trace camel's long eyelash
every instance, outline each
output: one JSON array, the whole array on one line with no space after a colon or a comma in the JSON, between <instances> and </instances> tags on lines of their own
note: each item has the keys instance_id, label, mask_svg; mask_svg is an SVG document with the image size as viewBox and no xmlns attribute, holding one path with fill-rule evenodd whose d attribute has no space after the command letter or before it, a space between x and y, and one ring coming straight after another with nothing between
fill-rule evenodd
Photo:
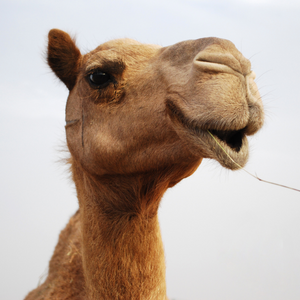
<instances>
[{"instance_id":1,"label":"camel's long eyelash","mask_svg":"<svg viewBox=\"0 0 300 300\"><path fill-rule=\"evenodd\" d=\"M118 75L122 74L126 67L126 64L122 61L124 60L120 59L109 60L102 57L98 59L98 60L88 67L87 66L86 74L88 74L90 72L100 71L112 74Z\"/></svg>"},{"instance_id":2,"label":"camel's long eyelash","mask_svg":"<svg viewBox=\"0 0 300 300\"><path fill-rule=\"evenodd\" d=\"M109 72L105 69L98 66L93 66L93 67L87 70L85 74L86 78L87 77L96 72L101 72L110 74L110 72Z\"/></svg>"}]
</instances>

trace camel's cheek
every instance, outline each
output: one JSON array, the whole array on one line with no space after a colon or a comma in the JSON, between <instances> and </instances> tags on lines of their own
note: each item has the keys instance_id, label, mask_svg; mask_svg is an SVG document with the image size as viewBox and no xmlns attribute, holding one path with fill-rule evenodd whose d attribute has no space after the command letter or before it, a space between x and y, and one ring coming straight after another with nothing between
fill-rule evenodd
<instances>
[{"instance_id":1,"label":"camel's cheek","mask_svg":"<svg viewBox=\"0 0 300 300\"><path fill-rule=\"evenodd\" d=\"M161 141L160 137L155 137L148 131L149 135L138 135L131 130L124 132L120 128L112 130L103 124L103 128L100 130L92 130L89 128L90 133L89 138L85 137L86 141L84 145L82 161L84 168L97 175L110 174L127 174L139 172L147 172L160 167L167 162L170 156L174 155L174 151L180 153L177 144L172 145L170 137L168 140ZM114 134L120 130L120 135ZM122 134L123 139L119 138ZM170 147L166 147L168 143Z\"/></svg>"},{"instance_id":2,"label":"camel's cheek","mask_svg":"<svg viewBox=\"0 0 300 300\"><path fill-rule=\"evenodd\" d=\"M127 174L139 172L147 172L183 162L188 163L190 156L190 161L194 162L195 158L189 152L176 133L173 129L169 119L164 117L165 113L163 107L158 106L154 108L154 112L149 106L140 104L139 109L134 114L128 102L126 108L122 111L122 107L108 109L104 107L97 112L94 108L95 115L85 115L83 135L83 146L80 159L82 166L90 172L98 175L111 174Z\"/></svg>"}]
</instances>

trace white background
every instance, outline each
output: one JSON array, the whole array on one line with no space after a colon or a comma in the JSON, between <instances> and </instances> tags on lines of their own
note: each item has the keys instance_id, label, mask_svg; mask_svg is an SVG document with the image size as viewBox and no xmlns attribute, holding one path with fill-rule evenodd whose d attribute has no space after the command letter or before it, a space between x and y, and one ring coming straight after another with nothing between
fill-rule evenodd
<instances>
[{"instance_id":1,"label":"white background","mask_svg":"<svg viewBox=\"0 0 300 300\"><path fill-rule=\"evenodd\" d=\"M65 156L64 111L68 91L51 73L45 62L46 35L51 28L59 28L76 35L82 53L88 52L101 43L113 38L128 37L147 43L154 43L165 46L184 40L215 36L231 40L246 58L250 58L257 77L257 83L266 108L266 120L264 128L250 140L251 158L246 168L264 179L300 188L300 26L300 1L274 1L160 0L145 1L137 0L82 1L72 0L0 0L0 242L0 299L7 300L23 299L28 292L37 286L40 276L45 273L60 231L78 207L74 188L66 168L60 159ZM247 299L300 300L300 193L259 182L242 171L233 172L225 170L217 162L205 160L195 174L167 192L160 207L160 219L166 255L168 296L177 300L234 300Z\"/></svg>"}]
</instances>

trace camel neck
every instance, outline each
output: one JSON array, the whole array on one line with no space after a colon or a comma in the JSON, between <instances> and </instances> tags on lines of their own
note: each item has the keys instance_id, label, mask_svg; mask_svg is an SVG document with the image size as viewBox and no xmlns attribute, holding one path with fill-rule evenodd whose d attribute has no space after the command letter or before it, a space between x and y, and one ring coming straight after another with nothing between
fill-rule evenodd
<instances>
[{"instance_id":1,"label":"camel neck","mask_svg":"<svg viewBox=\"0 0 300 300\"><path fill-rule=\"evenodd\" d=\"M163 193L161 188L159 193L153 190L154 182L141 176L108 176L99 178L85 174L73 165L73 175L76 185L80 208L82 239L82 250L83 266L89 299L166 299L165 269L164 254L157 214L158 206Z\"/></svg>"}]
</instances>

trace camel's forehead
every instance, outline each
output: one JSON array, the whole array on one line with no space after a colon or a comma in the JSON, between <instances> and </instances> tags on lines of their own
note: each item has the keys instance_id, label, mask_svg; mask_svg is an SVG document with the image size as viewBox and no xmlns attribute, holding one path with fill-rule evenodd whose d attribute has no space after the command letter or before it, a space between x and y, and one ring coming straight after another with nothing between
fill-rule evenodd
<instances>
[{"instance_id":1,"label":"camel's forehead","mask_svg":"<svg viewBox=\"0 0 300 300\"><path fill-rule=\"evenodd\" d=\"M143 60L150 58L155 55L160 48L162 48L161 46L152 44L144 44L132 39L125 38L123 39L117 39L106 42L100 45L95 49L84 56L82 61L87 69L93 68L94 65L101 65L101 61L124 61L124 63L129 63L129 65L132 60L136 61Z\"/></svg>"},{"instance_id":2,"label":"camel's forehead","mask_svg":"<svg viewBox=\"0 0 300 300\"><path fill-rule=\"evenodd\" d=\"M99 46L100 47L117 47L115 46L124 47L129 47L135 45L135 46L150 47L159 48L162 46L151 44L142 43L136 40L128 38L122 38L120 39L114 39L106 42Z\"/></svg>"},{"instance_id":3,"label":"camel's forehead","mask_svg":"<svg viewBox=\"0 0 300 300\"><path fill-rule=\"evenodd\" d=\"M135 53L146 54L150 52L152 52L160 48L161 48L161 46L152 44L144 44L133 39L125 38L121 39L115 39L104 43L100 45L94 50L90 53L96 53L100 51L106 50L110 50L120 54Z\"/></svg>"}]
</instances>

